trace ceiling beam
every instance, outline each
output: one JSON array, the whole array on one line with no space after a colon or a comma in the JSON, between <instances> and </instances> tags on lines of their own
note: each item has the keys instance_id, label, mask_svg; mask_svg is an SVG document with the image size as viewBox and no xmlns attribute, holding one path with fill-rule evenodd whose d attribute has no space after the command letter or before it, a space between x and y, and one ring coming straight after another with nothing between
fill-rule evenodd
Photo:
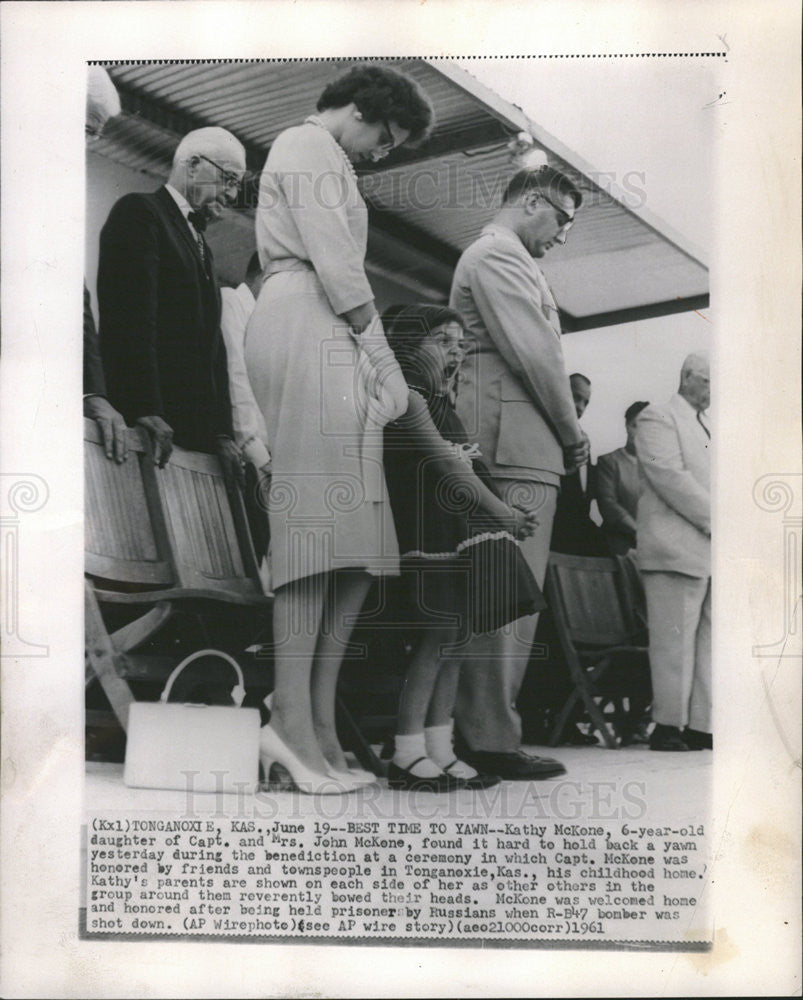
<instances>
[{"instance_id":1,"label":"ceiling beam","mask_svg":"<svg viewBox=\"0 0 803 1000\"><path fill-rule=\"evenodd\" d=\"M560 309L561 328L564 333L576 332L608 326L635 322L690 311L697 311L710 308L710 297L708 293L684 298L678 298L650 304L579 317L578 318Z\"/></svg>"},{"instance_id":2,"label":"ceiling beam","mask_svg":"<svg viewBox=\"0 0 803 1000\"><path fill-rule=\"evenodd\" d=\"M431 138L418 147L407 148L403 146L393 152L386 158L374 164L359 165L358 174L374 174L384 172L413 163L419 163L459 153L470 155L473 150L500 148L506 145L515 134L505 129L501 122L495 119L487 119L473 125L442 132L435 131Z\"/></svg>"}]
</instances>

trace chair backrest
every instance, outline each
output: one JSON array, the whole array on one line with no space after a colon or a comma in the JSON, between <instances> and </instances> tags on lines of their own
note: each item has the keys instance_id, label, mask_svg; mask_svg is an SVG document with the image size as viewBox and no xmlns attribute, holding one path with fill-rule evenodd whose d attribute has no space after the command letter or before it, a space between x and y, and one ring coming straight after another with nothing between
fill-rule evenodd
<instances>
[{"instance_id":1,"label":"chair backrest","mask_svg":"<svg viewBox=\"0 0 803 1000\"><path fill-rule=\"evenodd\" d=\"M108 459L104 452L100 431L94 420L84 419L85 517L85 570L89 575L102 578L123 589L163 587L172 583L174 578L167 541L155 525L152 512L158 503L151 477L146 474L152 462L138 430L130 429L126 432L129 453L126 461L120 464Z\"/></svg>"},{"instance_id":2,"label":"chair backrest","mask_svg":"<svg viewBox=\"0 0 803 1000\"><path fill-rule=\"evenodd\" d=\"M178 587L185 590L206 592L206 596L225 600L228 596L259 598L263 596L241 496L236 489L229 489L217 457L174 447L165 469L151 467L160 501L160 512L169 544Z\"/></svg>"},{"instance_id":3,"label":"chair backrest","mask_svg":"<svg viewBox=\"0 0 803 1000\"><path fill-rule=\"evenodd\" d=\"M628 597L620 564L615 559L566 555L552 552L550 556L546 579L546 595L556 617L560 617L572 641L576 644L592 646L638 645L643 643L643 637L632 613L632 604Z\"/></svg>"}]
</instances>

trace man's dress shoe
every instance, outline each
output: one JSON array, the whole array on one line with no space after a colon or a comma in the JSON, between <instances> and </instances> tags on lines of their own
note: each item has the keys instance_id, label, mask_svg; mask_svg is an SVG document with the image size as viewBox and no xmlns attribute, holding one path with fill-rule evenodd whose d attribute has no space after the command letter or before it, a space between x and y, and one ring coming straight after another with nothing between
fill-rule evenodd
<instances>
[{"instance_id":1,"label":"man's dress shoe","mask_svg":"<svg viewBox=\"0 0 803 1000\"><path fill-rule=\"evenodd\" d=\"M678 727L656 724L654 729L650 737L650 749L654 751L685 752L690 749L684 741Z\"/></svg>"},{"instance_id":2,"label":"man's dress shoe","mask_svg":"<svg viewBox=\"0 0 803 1000\"><path fill-rule=\"evenodd\" d=\"M499 776L503 780L539 780L553 777L567 773L565 766L557 760L529 755L520 750L508 752L468 751L463 755L463 759L480 772Z\"/></svg>"},{"instance_id":3,"label":"man's dress shoe","mask_svg":"<svg viewBox=\"0 0 803 1000\"><path fill-rule=\"evenodd\" d=\"M705 749L712 750L712 734L696 730L688 727L683 731L682 738L690 750L703 750Z\"/></svg>"}]
</instances>

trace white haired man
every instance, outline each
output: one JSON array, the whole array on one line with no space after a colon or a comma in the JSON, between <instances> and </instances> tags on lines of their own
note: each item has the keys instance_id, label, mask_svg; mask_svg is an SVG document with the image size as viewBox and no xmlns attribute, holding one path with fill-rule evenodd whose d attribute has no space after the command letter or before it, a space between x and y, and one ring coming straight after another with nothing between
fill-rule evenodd
<instances>
[{"instance_id":1,"label":"white haired man","mask_svg":"<svg viewBox=\"0 0 803 1000\"><path fill-rule=\"evenodd\" d=\"M638 415L634 442L645 483L637 510L637 559L642 572L647 604L654 729L649 740L652 750L666 751L712 749L711 698L710 432L704 414L710 403L709 359L705 353L692 353L683 362L678 392L666 404L649 406Z\"/></svg>"},{"instance_id":2,"label":"white haired man","mask_svg":"<svg viewBox=\"0 0 803 1000\"><path fill-rule=\"evenodd\" d=\"M110 401L120 410L129 425L137 423L147 428L153 438L156 462L163 467L168 460L174 443L187 449L217 454L240 477L241 471L239 451L232 440L232 421L225 350L220 332L220 296L211 252L203 236L207 223L216 221L234 202L245 171L245 152L239 140L222 128L208 127L188 133L177 146L168 183L153 193L127 193L113 207L101 233L98 276L100 342Z\"/></svg>"}]
</instances>

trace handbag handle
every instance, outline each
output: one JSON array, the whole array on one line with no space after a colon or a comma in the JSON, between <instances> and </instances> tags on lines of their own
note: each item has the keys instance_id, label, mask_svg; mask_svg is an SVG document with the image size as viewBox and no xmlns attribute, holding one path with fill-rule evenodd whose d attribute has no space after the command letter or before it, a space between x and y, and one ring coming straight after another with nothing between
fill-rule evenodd
<instances>
[{"instance_id":1,"label":"handbag handle","mask_svg":"<svg viewBox=\"0 0 803 1000\"><path fill-rule=\"evenodd\" d=\"M240 666L234 658L223 651L212 649L204 649L189 655L176 666L169 676L164 689L160 697L160 702L164 703L168 701L173 684L179 673L194 660L207 656L215 656L225 660L237 671L238 683L231 691L231 696L237 707L241 707L245 696L244 679Z\"/></svg>"}]
</instances>

